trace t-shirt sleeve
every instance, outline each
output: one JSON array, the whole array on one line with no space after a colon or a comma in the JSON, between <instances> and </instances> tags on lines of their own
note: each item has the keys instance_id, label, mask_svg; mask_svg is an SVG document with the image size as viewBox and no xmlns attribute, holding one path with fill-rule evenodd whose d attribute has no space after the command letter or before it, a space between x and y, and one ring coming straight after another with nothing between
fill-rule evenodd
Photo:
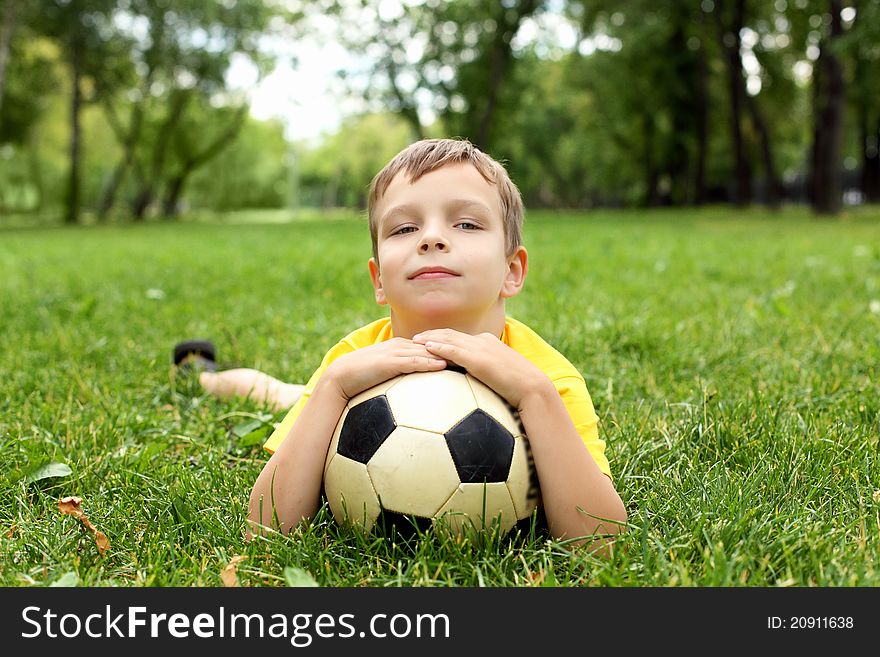
<instances>
[{"instance_id":1,"label":"t-shirt sleeve","mask_svg":"<svg viewBox=\"0 0 880 657\"><path fill-rule=\"evenodd\" d=\"M274 453L289 433L305 404L307 397L304 390L304 392L294 405L287 413L283 419L276 427L264 444L264 448L271 453Z\"/></svg>"},{"instance_id":2,"label":"t-shirt sleeve","mask_svg":"<svg viewBox=\"0 0 880 657\"><path fill-rule=\"evenodd\" d=\"M611 474L609 462L605 454L606 442L599 437L598 428L598 418L584 380L577 376L565 376L553 380L554 385L561 397L571 417L575 427L582 440L601 471L611 478Z\"/></svg>"},{"instance_id":3,"label":"t-shirt sleeve","mask_svg":"<svg viewBox=\"0 0 880 657\"><path fill-rule=\"evenodd\" d=\"M264 448L271 453L275 452L283 441L289 434L301 412L314 390L317 383L323 373L331 363L341 356L354 351L355 347L346 341L341 341L334 346L325 356L320 365L310 378L305 387L302 394L298 400L278 425L264 444Z\"/></svg>"}]
</instances>

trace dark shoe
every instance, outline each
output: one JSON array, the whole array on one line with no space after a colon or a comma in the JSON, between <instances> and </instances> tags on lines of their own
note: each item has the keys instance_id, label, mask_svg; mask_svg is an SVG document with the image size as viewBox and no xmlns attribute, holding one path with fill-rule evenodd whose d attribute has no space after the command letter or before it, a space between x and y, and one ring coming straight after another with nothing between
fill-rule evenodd
<instances>
[{"instance_id":1,"label":"dark shoe","mask_svg":"<svg viewBox=\"0 0 880 657\"><path fill-rule=\"evenodd\" d=\"M179 375L187 375L203 371L215 372L218 368L215 357L216 351L213 343L206 340L188 340L175 344L173 351L173 362Z\"/></svg>"}]
</instances>

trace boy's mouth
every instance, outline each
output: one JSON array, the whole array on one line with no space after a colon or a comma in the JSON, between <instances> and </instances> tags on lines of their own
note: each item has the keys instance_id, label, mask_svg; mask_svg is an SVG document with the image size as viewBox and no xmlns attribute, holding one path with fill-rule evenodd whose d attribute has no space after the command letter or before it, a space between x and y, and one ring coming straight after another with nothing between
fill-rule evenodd
<instances>
[{"instance_id":1,"label":"boy's mouth","mask_svg":"<svg viewBox=\"0 0 880 657\"><path fill-rule=\"evenodd\" d=\"M410 276L410 280L429 280L447 278L456 277L458 274L444 267L423 267Z\"/></svg>"}]
</instances>

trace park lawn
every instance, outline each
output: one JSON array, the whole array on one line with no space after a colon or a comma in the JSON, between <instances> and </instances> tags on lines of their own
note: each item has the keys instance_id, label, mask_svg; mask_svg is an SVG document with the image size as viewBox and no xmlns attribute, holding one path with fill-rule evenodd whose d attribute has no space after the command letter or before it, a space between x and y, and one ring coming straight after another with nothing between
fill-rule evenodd
<instances>
[{"instance_id":1,"label":"park lawn","mask_svg":"<svg viewBox=\"0 0 880 657\"><path fill-rule=\"evenodd\" d=\"M243 586L280 586L310 577L325 586L880 586L880 462L880 208L866 208L826 221L794 208L778 214L723 209L529 214L525 230L532 264L524 293L510 303L509 313L532 326L582 370L599 416L617 488L628 509L630 528L609 560L598 558L540 536L459 541L428 536L409 546L337 526L326 511L291 537L274 536L247 544L243 537L248 494L267 456L260 446L262 434L281 418L252 402L219 402L170 378L171 346L186 337L214 339L223 365L256 367L288 381L304 381L337 338L384 313L374 305L366 265L371 245L363 218L265 223L246 221L0 230L0 585L220 586L222 569L238 554L237 577ZM90 521L111 543L104 555L82 522L58 511L63 496L78 496ZM39 467L55 462L70 466L70 475L41 478Z\"/></svg>"}]
</instances>

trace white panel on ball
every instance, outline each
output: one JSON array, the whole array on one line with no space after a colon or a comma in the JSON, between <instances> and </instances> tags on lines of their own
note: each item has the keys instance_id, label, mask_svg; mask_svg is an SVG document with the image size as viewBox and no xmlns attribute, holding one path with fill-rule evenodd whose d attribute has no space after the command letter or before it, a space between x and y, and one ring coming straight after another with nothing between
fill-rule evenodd
<instances>
[{"instance_id":1,"label":"white panel on ball","mask_svg":"<svg viewBox=\"0 0 880 657\"><path fill-rule=\"evenodd\" d=\"M473 393L464 376L457 372L444 370L436 372L415 373L397 379L398 384L405 380L406 385L393 385L387 389L386 394L397 425L410 427L443 434L477 407Z\"/></svg>"},{"instance_id":2,"label":"white panel on ball","mask_svg":"<svg viewBox=\"0 0 880 657\"><path fill-rule=\"evenodd\" d=\"M400 375L379 384L360 393L349 400L347 407L351 408L363 402L386 393L387 390L406 376L407 375Z\"/></svg>"},{"instance_id":3,"label":"white panel on ball","mask_svg":"<svg viewBox=\"0 0 880 657\"><path fill-rule=\"evenodd\" d=\"M330 459L325 476L324 485L327 499L334 517L338 523L350 522L361 525L369 532L381 510L379 502L365 465L337 453Z\"/></svg>"},{"instance_id":4,"label":"white panel on ball","mask_svg":"<svg viewBox=\"0 0 880 657\"><path fill-rule=\"evenodd\" d=\"M384 442L369 461L366 468L383 508L401 513L431 518L449 498L459 485L459 477L443 436L439 434L398 426Z\"/></svg>"},{"instance_id":5,"label":"white panel on ball","mask_svg":"<svg viewBox=\"0 0 880 657\"><path fill-rule=\"evenodd\" d=\"M517 519L511 497L505 482L493 483L462 483L452 496L437 514L453 531L460 532L472 529L481 530L487 526L494 526L495 521L500 521L502 531L506 532L512 528ZM486 515L484 519L484 509L488 510Z\"/></svg>"}]
</instances>

